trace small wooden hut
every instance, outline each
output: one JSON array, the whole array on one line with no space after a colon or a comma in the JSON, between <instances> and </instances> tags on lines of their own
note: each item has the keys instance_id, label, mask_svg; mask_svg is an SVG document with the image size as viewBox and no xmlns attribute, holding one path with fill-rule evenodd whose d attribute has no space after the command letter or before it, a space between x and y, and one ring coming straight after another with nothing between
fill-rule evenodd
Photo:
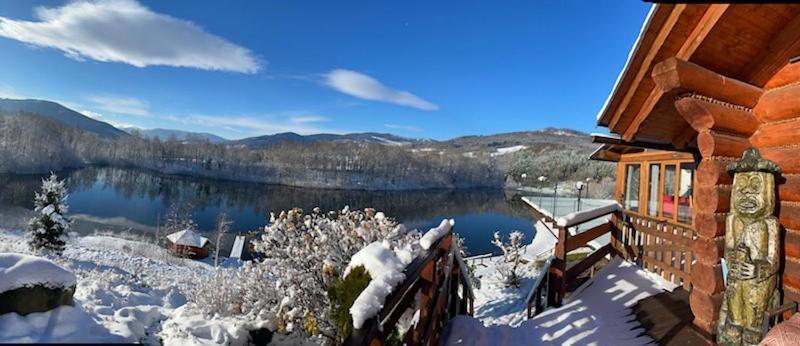
<instances>
[{"instance_id":1,"label":"small wooden hut","mask_svg":"<svg viewBox=\"0 0 800 346\"><path fill-rule=\"evenodd\" d=\"M209 246L209 239L200 235L196 231L189 229L184 230L167 235L167 239L170 241L170 249L174 255L194 259L201 259L208 256Z\"/></svg>"}]
</instances>

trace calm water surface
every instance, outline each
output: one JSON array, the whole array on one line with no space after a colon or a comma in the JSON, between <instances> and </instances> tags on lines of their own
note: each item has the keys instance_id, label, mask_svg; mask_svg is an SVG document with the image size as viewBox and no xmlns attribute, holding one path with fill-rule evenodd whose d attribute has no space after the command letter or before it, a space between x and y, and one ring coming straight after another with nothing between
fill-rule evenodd
<instances>
[{"instance_id":1,"label":"calm water surface","mask_svg":"<svg viewBox=\"0 0 800 346\"><path fill-rule=\"evenodd\" d=\"M232 233L261 229L267 223L269 213L299 207L308 211L317 206L325 210L337 210L346 205L360 209L372 207L403 223L410 229L416 228L424 231L439 224L444 217L456 219L456 232L465 237L465 244L470 254L497 253L498 249L489 243L495 229L505 235L513 230L521 230L529 242L535 233L529 209L515 192L498 190L363 191L312 189L250 183L232 182L155 173L147 170L103 167L90 167L78 170L59 172L59 178L68 178L70 214L75 221L73 230L85 235L97 231L127 232L150 236L154 235L157 222L173 202L190 202L194 207L194 215L201 232L210 238L218 214L225 209L234 222ZM33 194L40 187L42 175L0 175L0 227L22 228L31 215ZM223 244L223 253L227 253L232 243L232 235Z\"/></svg>"}]
</instances>

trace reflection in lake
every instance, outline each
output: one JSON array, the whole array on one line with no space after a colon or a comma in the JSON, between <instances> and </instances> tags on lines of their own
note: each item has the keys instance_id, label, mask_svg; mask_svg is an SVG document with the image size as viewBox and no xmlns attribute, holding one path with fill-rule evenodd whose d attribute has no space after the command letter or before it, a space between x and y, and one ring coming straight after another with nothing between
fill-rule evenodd
<instances>
[{"instance_id":1,"label":"reflection in lake","mask_svg":"<svg viewBox=\"0 0 800 346\"><path fill-rule=\"evenodd\" d=\"M313 189L251 183L232 182L156 173L144 170L103 167L89 167L78 170L59 172L59 178L68 177L70 214L75 220L73 230L86 235L97 230L124 231L152 235L158 220L173 202L189 202L194 206L195 218L201 231L210 238L218 212L226 209L234 222L233 233L261 229L267 222L269 213L299 207L309 212L315 205L325 210L339 209L346 205L358 209L372 207L406 224L409 229L417 228L423 231L435 226L445 217L456 219L456 232L465 237L465 244L471 254L498 252L489 242L493 231L498 230L504 234L516 229L524 232L529 242L534 232L529 211L519 197L508 191L496 190L365 191ZM0 227L23 227L30 216L34 191L40 187L42 175L0 175ZM232 236L222 245L226 254L232 243Z\"/></svg>"}]
</instances>

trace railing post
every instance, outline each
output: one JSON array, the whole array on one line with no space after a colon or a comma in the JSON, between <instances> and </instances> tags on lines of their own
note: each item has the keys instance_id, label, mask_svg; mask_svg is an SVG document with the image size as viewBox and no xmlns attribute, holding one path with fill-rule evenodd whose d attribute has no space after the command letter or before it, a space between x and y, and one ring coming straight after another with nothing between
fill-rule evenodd
<instances>
[{"instance_id":1,"label":"railing post","mask_svg":"<svg viewBox=\"0 0 800 346\"><path fill-rule=\"evenodd\" d=\"M555 247L555 255L550 268L550 281L548 305L557 307L561 305L566 293L566 251L568 238L569 234L567 228L563 227L558 227L558 241Z\"/></svg>"}]
</instances>

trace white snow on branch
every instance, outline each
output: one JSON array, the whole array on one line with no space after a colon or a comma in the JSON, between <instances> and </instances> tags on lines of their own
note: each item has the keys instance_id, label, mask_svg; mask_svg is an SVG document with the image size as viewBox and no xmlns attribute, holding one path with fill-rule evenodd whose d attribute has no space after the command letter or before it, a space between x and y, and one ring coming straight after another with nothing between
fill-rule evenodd
<instances>
[{"instance_id":1,"label":"white snow on branch","mask_svg":"<svg viewBox=\"0 0 800 346\"><path fill-rule=\"evenodd\" d=\"M574 212L558 218L556 220L558 226L563 227L570 227L602 216L608 214L612 213L621 209L621 206L615 201L607 203L606 205L591 209Z\"/></svg>"},{"instance_id":2,"label":"white snow on branch","mask_svg":"<svg viewBox=\"0 0 800 346\"><path fill-rule=\"evenodd\" d=\"M362 265L370 275L371 280L367 287L357 297L350 309L354 328L359 329L370 318L376 316L383 307L386 298L405 278L403 272L407 264L390 248L390 244L386 241L377 241L368 245L353 256L350 263L346 268L344 278L348 275L351 269Z\"/></svg>"},{"instance_id":3,"label":"white snow on branch","mask_svg":"<svg viewBox=\"0 0 800 346\"><path fill-rule=\"evenodd\" d=\"M44 286L50 288L67 288L76 284L76 278L73 273L51 261L44 258L29 255L13 253L0 253L0 293L24 287L30 287L38 285Z\"/></svg>"},{"instance_id":4,"label":"white snow on branch","mask_svg":"<svg viewBox=\"0 0 800 346\"><path fill-rule=\"evenodd\" d=\"M435 228L431 228L428 232L426 232L420 240L420 244L423 249L427 250L442 237L449 233L455 222L453 219L443 219L439 226Z\"/></svg>"}]
</instances>

